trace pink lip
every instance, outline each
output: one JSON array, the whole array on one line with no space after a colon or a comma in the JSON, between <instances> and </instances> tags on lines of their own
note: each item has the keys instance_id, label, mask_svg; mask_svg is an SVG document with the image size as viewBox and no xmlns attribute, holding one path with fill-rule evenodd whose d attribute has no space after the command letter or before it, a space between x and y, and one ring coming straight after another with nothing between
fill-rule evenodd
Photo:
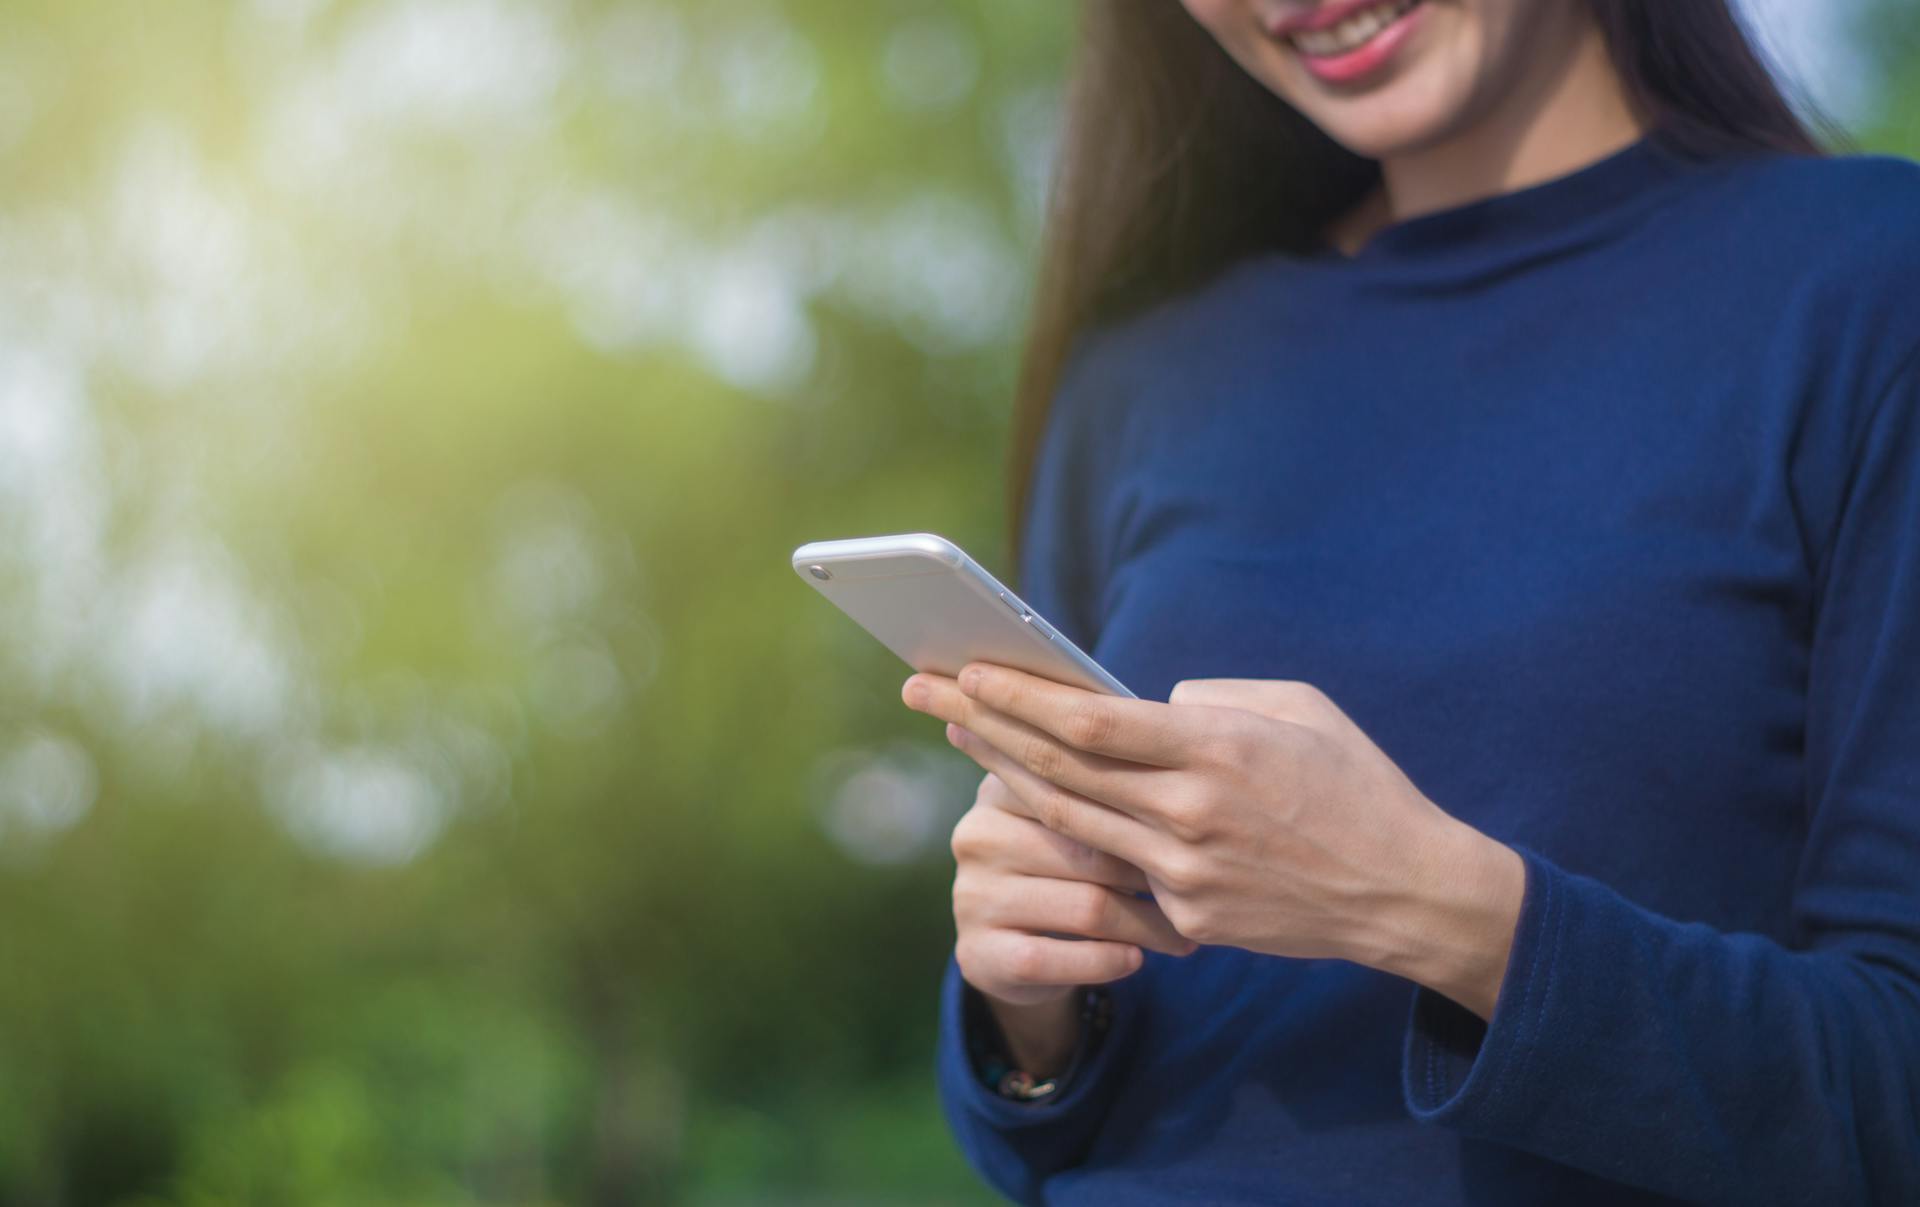
<instances>
[{"instance_id":1,"label":"pink lip","mask_svg":"<svg viewBox=\"0 0 1920 1207\"><path fill-rule=\"evenodd\" d=\"M1333 83L1352 83L1377 72L1387 64L1418 24L1428 5L1422 3L1415 6L1362 46L1346 54L1323 57L1308 54L1289 42L1289 47L1316 76ZM1376 4L1380 0L1351 0L1351 2L1320 7L1294 18L1275 23L1271 28L1277 38L1293 32L1328 28Z\"/></svg>"}]
</instances>

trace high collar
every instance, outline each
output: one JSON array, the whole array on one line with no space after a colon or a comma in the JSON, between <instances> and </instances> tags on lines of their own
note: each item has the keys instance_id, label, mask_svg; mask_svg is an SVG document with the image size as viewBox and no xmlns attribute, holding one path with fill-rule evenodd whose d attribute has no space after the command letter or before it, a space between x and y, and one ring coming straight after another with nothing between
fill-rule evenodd
<instances>
[{"instance_id":1,"label":"high collar","mask_svg":"<svg viewBox=\"0 0 1920 1207\"><path fill-rule=\"evenodd\" d=\"M1663 186L1688 171L1689 161L1646 136L1575 171L1543 182L1392 223L1378 231L1351 257L1327 245L1307 257L1312 263L1369 272L1407 270L1417 273L1500 268L1584 246L1629 224L1666 192Z\"/></svg>"}]
</instances>

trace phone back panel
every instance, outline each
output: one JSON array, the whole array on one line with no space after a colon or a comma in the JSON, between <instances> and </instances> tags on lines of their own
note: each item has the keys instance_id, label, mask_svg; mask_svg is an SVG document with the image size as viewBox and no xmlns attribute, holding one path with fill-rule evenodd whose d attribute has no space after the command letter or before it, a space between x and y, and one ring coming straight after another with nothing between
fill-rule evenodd
<instances>
[{"instance_id":1,"label":"phone back panel","mask_svg":"<svg viewBox=\"0 0 1920 1207\"><path fill-rule=\"evenodd\" d=\"M1005 664L1060 683L1122 697L1132 694L951 542L930 534L905 535L813 543L794 551L793 564L798 574L914 669L952 676L971 660Z\"/></svg>"}]
</instances>

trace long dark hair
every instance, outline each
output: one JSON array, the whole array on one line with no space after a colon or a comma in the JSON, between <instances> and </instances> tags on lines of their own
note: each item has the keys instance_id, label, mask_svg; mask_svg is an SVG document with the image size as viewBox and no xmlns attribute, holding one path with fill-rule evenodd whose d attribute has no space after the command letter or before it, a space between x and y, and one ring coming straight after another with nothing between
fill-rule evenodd
<instances>
[{"instance_id":1,"label":"long dark hair","mask_svg":"<svg viewBox=\"0 0 1920 1207\"><path fill-rule=\"evenodd\" d=\"M1302 250L1376 183L1378 166L1343 149L1234 63L1180 5L1167 0L1084 0L1078 60L1069 95L1033 313L1010 427L1009 541L1016 554L1033 464L1064 361L1082 332L1187 289L1241 258L1267 251ZM1724 0L1588 0L1632 104L1656 138L1678 151L1702 158L1758 149L1818 155L1821 143L1796 114Z\"/></svg>"}]
</instances>

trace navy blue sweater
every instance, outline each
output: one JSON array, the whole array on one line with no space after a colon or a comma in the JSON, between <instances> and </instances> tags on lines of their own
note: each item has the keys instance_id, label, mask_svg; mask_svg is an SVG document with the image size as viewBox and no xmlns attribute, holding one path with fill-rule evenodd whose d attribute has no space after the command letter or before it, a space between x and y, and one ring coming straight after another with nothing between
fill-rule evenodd
<instances>
[{"instance_id":1,"label":"navy blue sweater","mask_svg":"<svg viewBox=\"0 0 1920 1207\"><path fill-rule=\"evenodd\" d=\"M1060 1099L1034 1107L996 1098L968 1066L959 976L945 982L939 1068L944 1104L963 1149L990 1182L1020 1201L1078 1204L1920 1203L1920 168L1897 159L1754 157L1694 165L1643 142L1559 180L1390 226L1358 253L1261 258L1084 342L1066 374L1042 447L1021 572L1027 597L1143 697L1164 699L1180 678L1301 678L1323 688L1439 806L1523 853L1528 881L1510 964L1491 1024L1410 983L1354 965L1208 948L1182 961L1158 956L1114 988L1114 1026Z\"/></svg>"}]
</instances>

